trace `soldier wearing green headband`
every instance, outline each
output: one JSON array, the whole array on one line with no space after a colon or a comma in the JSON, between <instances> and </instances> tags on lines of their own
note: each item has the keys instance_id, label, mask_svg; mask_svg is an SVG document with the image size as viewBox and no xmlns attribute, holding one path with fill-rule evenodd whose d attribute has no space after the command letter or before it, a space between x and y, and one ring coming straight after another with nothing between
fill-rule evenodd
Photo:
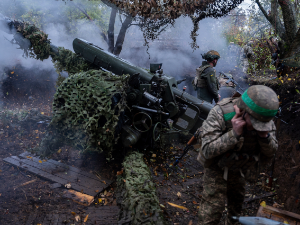
<instances>
[{"instance_id":1,"label":"soldier wearing green headband","mask_svg":"<svg viewBox=\"0 0 300 225\"><path fill-rule=\"evenodd\" d=\"M233 216L238 216L241 212L244 199L245 189L245 181L255 182L258 172L258 167L269 163L278 147L277 141L275 135L275 127L273 119L277 112L279 107L278 99L276 94L271 88L260 85L255 85L247 89L240 98L226 98L219 102L210 112L199 131L202 144L199 155L197 159L205 168L202 198L199 210L199 224L203 224L218 225L225 207L225 201L227 198L227 220L228 224L234 224Z\"/></svg>"},{"instance_id":2,"label":"soldier wearing green headband","mask_svg":"<svg viewBox=\"0 0 300 225\"><path fill-rule=\"evenodd\" d=\"M201 57L207 61L203 61L201 66L200 67L196 69L196 76L192 83L193 85L195 90L197 90L197 97L202 100L212 103L213 98L215 102L218 102L219 98L219 94L218 93L219 87L215 69L212 68L216 66L219 57L220 59L220 55L217 51L211 50L206 53Z\"/></svg>"}]
</instances>

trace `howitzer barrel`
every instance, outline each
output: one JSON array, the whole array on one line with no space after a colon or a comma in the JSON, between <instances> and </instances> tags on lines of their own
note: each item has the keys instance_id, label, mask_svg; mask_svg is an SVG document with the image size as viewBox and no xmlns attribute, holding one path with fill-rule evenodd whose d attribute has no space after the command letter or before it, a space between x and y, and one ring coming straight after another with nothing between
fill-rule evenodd
<instances>
[{"instance_id":1,"label":"howitzer barrel","mask_svg":"<svg viewBox=\"0 0 300 225\"><path fill-rule=\"evenodd\" d=\"M22 34L17 31L16 27L20 25L21 25L22 22L10 20L9 18L5 17L1 14L0 15L0 27L3 29L1 30L9 34L13 34L15 39L21 47L27 46L26 47L26 48L30 48L31 46L31 44L29 40L22 36ZM58 47L50 43L50 50L52 54L56 54L57 55L59 54Z\"/></svg>"},{"instance_id":2,"label":"howitzer barrel","mask_svg":"<svg viewBox=\"0 0 300 225\"><path fill-rule=\"evenodd\" d=\"M76 38L73 42L73 48L76 54L78 54L85 58L88 61L100 67L110 71L117 75L128 74L130 75L139 74L143 81L148 82L152 79L154 75L148 71L142 68L133 65L129 62L114 55L93 44L86 41L82 39ZM177 81L173 77L165 76L164 74L163 79L167 81L170 85L175 96L176 95L185 98L185 99L198 107L201 111L207 115L213 107L213 105L205 101L199 99L189 94L182 91L177 88Z\"/></svg>"},{"instance_id":3,"label":"howitzer barrel","mask_svg":"<svg viewBox=\"0 0 300 225\"><path fill-rule=\"evenodd\" d=\"M139 73L142 80L148 82L152 79L153 75L146 70L133 65L129 62L114 55L93 44L86 41L82 39L75 38L73 42L73 48L76 54L78 54L85 58L88 61L100 67L110 71L118 75L127 74L131 75Z\"/></svg>"}]
</instances>

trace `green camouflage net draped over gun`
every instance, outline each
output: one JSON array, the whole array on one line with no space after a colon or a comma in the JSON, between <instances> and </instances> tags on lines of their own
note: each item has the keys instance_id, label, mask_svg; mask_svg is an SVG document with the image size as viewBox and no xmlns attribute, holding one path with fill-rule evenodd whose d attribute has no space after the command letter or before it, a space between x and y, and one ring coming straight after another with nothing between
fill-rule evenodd
<instances>
[{"instance_id":1,"label":"green camouflage net draped over gun","mask_svg":"<svg viewBox=\"0 0 300 225\"><path fill-rule=\"evenodd\" d=\"M39 148L40 152L42 156L47 156L57 151L55 142L64 141L82 149L82 151L92 151L105 152L108 160L112 159L111 154L113 150L113 146L117 139L115 136L115 129L118 123L119 116L126 106L126 96L125 94L128 75L118 76L112 75L111 73L98 70L90 70L88 71L75 74L65 79L57 89L54 97L53 106L53 117L49 126L50 130L49 135L44 138ZM118 96L118 101L112 101ZM49 149L49 144L55 146Z\"/></svg>"},{"instance_id":2,"label":"green camouflage net draped over gun","mask_svg":"<svg viewBox=\"0 0 300 225\"><path fill-rule=\"evenodd\" d=\"M29 23L16 21L17 31L30 41L31 45L29 49L29 55L34 58L42 60L46 59L50 56L52 57L52 61L55 67L58 74L63 71L67 71L70 76L78 72L87 71L96 67L71 51L62 47L58 47L56 53L51 49L50 40L46 34L34 25ZM56 85L59 86L64 79L60 74L59 80ZM22 48L26 48L26 46L19 46ZM28 49L24 49L25 53Z\"/></svg>"},{"instance_id":3,"label":"green camouflage net draped over gun","mask_svg":"<svg viewBox=\"0 0 300 225\"><path fill-rule=\"evenodd\" d=\"M83 58L77 55L70 50L66 49L62 47L59 47L58 50L59 54L58 55L54 55L52 56L52 60L56 69L56 70L59 74L62 71L66 71L71 75L72 75L79 72L90 70L92 65L89 63Z\"/></svg>"},{"instance_id":4,"label":"green camouflage net draped over gun","mask_svg":"<svg viewBox=\"0 0 300 225\"><path fill-rule=\"evenodd\" d=\"M151 171L145 163L143 159L143 154L136 152L130 152L125 158L123 163L122 163L124 170L123 174L118 176L117 181L118 190L117 191L117 195L118 200L121 205L121 209L118 224L131 224L136 225L140 224L147 225L151 225L153 224L158 225L165 224L165 223L161 214L161 210L159 204L159 200L156 194L156 188L155 184L152 179Z\"/></svg>"},{"instance_id":5,"label":"green camouflage net draped over gun","mask_svg":"<svg viewBox=\"0 0 300 225\"><path fill-rule=\"evenodd\" d=\"M44 61L43 60L48 58L50 54L50 40L48 40L48 35L46 34L34 25L24 22L20 22L18 28L17 26L17 31L23 35L24 37L30 41L32 46L31 46L29 54L30 54L30 58L31 57Z\"/></svg>"}]
</instances>

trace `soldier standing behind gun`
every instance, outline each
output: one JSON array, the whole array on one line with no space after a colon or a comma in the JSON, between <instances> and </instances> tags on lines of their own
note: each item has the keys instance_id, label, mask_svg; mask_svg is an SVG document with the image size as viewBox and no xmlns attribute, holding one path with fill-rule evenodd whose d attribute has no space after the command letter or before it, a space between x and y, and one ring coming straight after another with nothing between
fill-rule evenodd
<instances>
[{"instance_id":1,"label":"soldier standing behind gun","mask_svg":"<svg viewBox=\"0 0 300 225\"><path fill-rule=\"evenodd\" d=\"M278 111L279 105L278 99L276 94L271 88L260 85L255 85L247 89L240 98L226 98L219 102L210 112L199 131L201 136L202 146L197 159L205 168L202 197L199 209L199 225L209 224L210 225L218 225L225 207L225 201L227 197L228 218L227 219L228 224L236 224L231 216L237 216L241 213L245 192L245 181L255 182L261 164L265 165L270 162L278 146L275 134L276 128L272 120Z\"/></svg>"},{"instance_id":2,"label":"soldier standing behind gun","mask_svg":"<svg viewBox=\"0 0 300 225\"><path fill-rule=\"evenodd\" d=\"M245 73L247 73L249 66L249 60L253 55L254 57L254 51L253 53L252 46L253 42L251 41L249 41L241 50L240 58L242 69L242 71Z\"/></svg>"},{"instance_id":3,"label":"soldier standing behind gun","mask_svg":"<svg viewBox=\"0 0 300 225\"><path fill-rule=\"evenodd\" d=\"M196 76L192 83L194 87L195 90L197 90L197 97L202 100L212 103L213 98L217 104L218 100L219 102L219 96L218 91L219 87L215 69L212 68L216 66L219 57L220 59L220 55L217 51L211 50L206 53L207 54L202 55L202 58L206 60L202 62L202 66L196 69Z\"/></svg>"}]
</instances>

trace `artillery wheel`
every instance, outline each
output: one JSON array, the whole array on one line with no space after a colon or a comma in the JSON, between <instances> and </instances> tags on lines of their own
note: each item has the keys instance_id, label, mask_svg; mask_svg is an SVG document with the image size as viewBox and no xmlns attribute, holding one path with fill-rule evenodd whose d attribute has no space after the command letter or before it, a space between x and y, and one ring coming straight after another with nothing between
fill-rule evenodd
<instances>
[{"instance_id":1,"label":"artillery wheel","mask_svg":"<svg viewBox=\"0 0 300 225\"><path fill-rule=\"evenodd\" d=\"M142 112L138 112L140 113L135 114L133 118L133 127L137 130L141 132L145 132L149 131L152 126L152 120L150 116L146 113Z\"/></svg>"},{"instance_id":2,"label":"artillery wheel","mask_svg":"<svg viewBox=\"0 0 300 225\"><path fill-rule=\"evenodd\" d=\"M157 122L154 126L153 131L153 139L155 142L159 140L160 138L160 133L162 129L163 124L161 122Z\"/></svg>"}]
</instances>

